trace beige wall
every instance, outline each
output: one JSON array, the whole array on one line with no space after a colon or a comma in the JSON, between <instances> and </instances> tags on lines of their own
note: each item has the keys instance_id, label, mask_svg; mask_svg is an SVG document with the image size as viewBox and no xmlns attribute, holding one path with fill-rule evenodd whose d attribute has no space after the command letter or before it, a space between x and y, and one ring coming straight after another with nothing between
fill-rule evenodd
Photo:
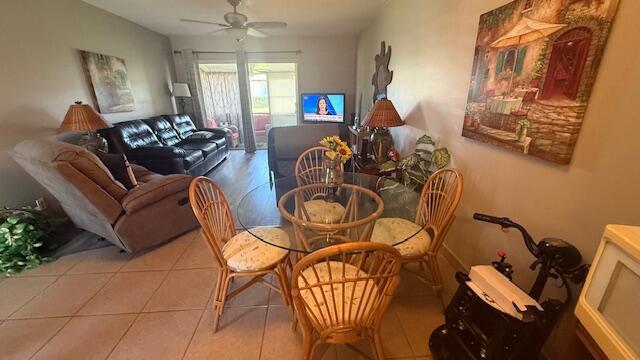
<instances>
[{"instance_id":1,"label":"beige wall","mask_svg":"<svg viewBox=\"0 0 640 360\"><path fill-rule=\"evenodd\" d=\"M76 100L91 103L91 97L77 49L81 49L120 57L125 59L135 99L136 111L105 115L106 119L113 122L172 112L169 88L173 71L169 39L121 18L77 0L21 0L17 1L2 1L0 7L0 139L0 206L14 206L25 205L45 194L44 190L9 158L7 150L23 139L52 134L59 125L69 105Z\"/></svg>"},{"instance_id":2,"label":"beige wall","mask_svg":"<svg viewBox=\"0 0 640 360\"><path fill-rule=\"evenodd\" d=\"M371 79L374 55L379 51L380 41L384 40L393 47L390 67L394 72L394 79L389 88L389 96L409 126L394 129L394 137L404 152L410 149L417 134L428 132L451 150L455 165L465 173L465 189L455 222L446 241L446 246L467 266L494 260L498 249L504 249L516 268L516 281L527 289L533 280L527 267L532 260L516 232L503 233L497 227L472 220L473 211L509 217L525 225L537 239L548 236L566 239L579 247L586 261L592 259L606 223L640 224L640 140L640 120L637 109L637 98L640 93L640 48L636 45L640 27L637 16L640 12L640 1L622 0L617 15L571 165L560 166L461 137L479 15L504 4L504 0L469 1L465 0L398 0L389 2L358 40L357 96L362 92L365 99L370 99L372 92Z\"/></svg>"},{"instance_id":3,"label":"beige wall","mask_svg":"<svg viewBox=\"0 0 640 360\"><path fill-rule=\"evenodd\" d=\"M355 89L356 37L272 37L257 39L249 37L240 43L228 37L222 36L175 36L170 38L174 50L214 51L236 51L241 49L249 52L262 51L290 51L301 50L300 55L286 54L268 54L263 56L269 59L290 59L298 63L299 93L314 92L338 92L346 94L346 115L349 116L355 110L352 106L355 102ZM233 55L219 55L201 54L200 60L234 60ZM176 68L179 73L181 65L177 60ZM258 56L250 54L254 58Z\"/></svg>"}]
</instances>

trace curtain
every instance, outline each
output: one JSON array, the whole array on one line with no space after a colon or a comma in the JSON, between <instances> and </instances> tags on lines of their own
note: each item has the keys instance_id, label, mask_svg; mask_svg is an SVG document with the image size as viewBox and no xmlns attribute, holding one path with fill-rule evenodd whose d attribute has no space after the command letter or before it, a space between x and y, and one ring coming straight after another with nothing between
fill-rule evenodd
<instances>
[{"instance_id":1,"label":"curtain","mask_svg":"<svg viewBox=\"0 0 640 360\"><path fill-rule=\"evenodd\" d=\"M237 72L214 72L200 71L200 76L203 99L204 111L206 115L205 122L205 126L212 126L211 119L214 119L218 126L224 122L236 126L241 134L243 129L242 122L239 86Z\"/></svg>"},{"instance_id":2,"label":"curtain","mask_svg":"<svg viewBox=\"0 0 640 360\"><path fill-rule=\"evenodd\" d=\"M181 103L183 103L181 111L184 113L189 115L199 129L200 128L204 127L205 123L204 121L202 101L200 93L200 88L198 72L198 58L196 53L192 50L182 50L179 56L177 56L176 69L178 81L182 83L187 83L191 91L191 97L182 99Z\"/></svg>"},{"instance_id":3,"label":"curtain","mask_svg":"<svg viewBox=\"0 0 640 360\"><path fill-rule=\"evenodd\" d=\"M243 134L245 147L245 152L250 153L254 153L256 150L256 144L254 134L252 121L249 88L249 79L247 55L245 51L237 51L236 53L238 74L238 82L243 86L239 86L243 130Z\"/></svg>"}]
</instances>

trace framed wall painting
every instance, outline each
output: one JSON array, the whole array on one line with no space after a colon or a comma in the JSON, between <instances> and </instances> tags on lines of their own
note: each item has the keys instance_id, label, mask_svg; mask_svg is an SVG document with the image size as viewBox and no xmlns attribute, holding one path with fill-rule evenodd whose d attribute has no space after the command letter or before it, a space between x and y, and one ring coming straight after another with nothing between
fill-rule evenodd
<instances>
[{"instance_id":1,"label":"framed wall painting","mask_svg":"<svg viewBox=\"0 0 640 360\"><path fill-rule=\"evenodd\" d=\"M88 81L95 107L102 114L108 113L127 112L135 110L135 106L133 94L129 80L126 65L124 59L113 56L85 51L80 51L86 76Z\"/></svg>"},{"instance_id":2,"label":"framed wall painting","mask_svg":"<svg viewBox=\"0 0 640 360\"><path fill-rule=\"evenodd\" d=\"M472 72L462 136L527 154L560 164L569 164L576 144L619 0L517 0L481 15L474 56Z\"/></svg>"}]
</instances>

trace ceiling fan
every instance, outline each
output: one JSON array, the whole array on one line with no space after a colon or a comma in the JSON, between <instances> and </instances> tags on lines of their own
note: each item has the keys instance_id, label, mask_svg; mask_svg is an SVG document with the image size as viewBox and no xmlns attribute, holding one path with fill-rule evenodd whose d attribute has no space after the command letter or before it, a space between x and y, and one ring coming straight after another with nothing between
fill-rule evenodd
<instances>
[{"instance_id":1,"label":"ceiling fan","mask_svg":"<svg viewBox=\"0 0 640 360\"><path fill-rule=\"evenodd\" d=\"M269 35L264 32L260 29L268 29L285 28L288 24L284 22L249 22L247 16L237 11L237 7L240 5L242 0L228 0L229 4L233 7L233 12L229 12L224 15L224 19L226 23L221 23L189 19L181 19L182 22L186 22L213 25L223 27L208 33L211 34L217 33L223 31L237 40L238 42L243 40L247 36L263 38Z\"/></svg>"}]
</instances>

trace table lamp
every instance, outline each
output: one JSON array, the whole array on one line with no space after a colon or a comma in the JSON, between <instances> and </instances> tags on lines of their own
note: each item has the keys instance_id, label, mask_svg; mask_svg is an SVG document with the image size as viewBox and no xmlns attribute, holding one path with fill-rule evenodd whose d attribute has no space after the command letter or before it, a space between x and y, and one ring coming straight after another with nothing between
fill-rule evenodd
<instances>
[{"instance_id":1,"label":"table lamp","mask_svg":"<svg viewBox=\"0 0 640 360\"><path fill-rule=\"evenodd\" d=\"M79 145L94 153L100 150L106 152L108 151L107 141L98 134L96 130L111 127L90 105L77 101L70 106L58 131L67 132L87 132L80 140L78 144Z\"/></svg>"},{"instance_id":2,"label":"table lamp","mask_svg":"<svg viewBox=\"0 0 640 360\"><path fill-rule=\"evenodd\" d=\"M393 139L388 129L390 127L402 126L404 123L391 101L385 98L376 100L374 106L367 115L364 122L364 126L372 128L373 132L370 139L372 148L376 162L381 164L389 160L389 153L393 145Z\"/></svg>"},{"instance_id":3,"label":"table lamp","mask_svg":"<svg viewBox=\"0 0 640 360\"><path fill-rule=\"evenodd\" d=\"M188 84L184 83L173 83L173 88L172 95L176 98L181 98L181 108L183 112L185 112L186 100L183 98L189 98L191 97L191 93Z\"/></svg>"}]
</instances>

